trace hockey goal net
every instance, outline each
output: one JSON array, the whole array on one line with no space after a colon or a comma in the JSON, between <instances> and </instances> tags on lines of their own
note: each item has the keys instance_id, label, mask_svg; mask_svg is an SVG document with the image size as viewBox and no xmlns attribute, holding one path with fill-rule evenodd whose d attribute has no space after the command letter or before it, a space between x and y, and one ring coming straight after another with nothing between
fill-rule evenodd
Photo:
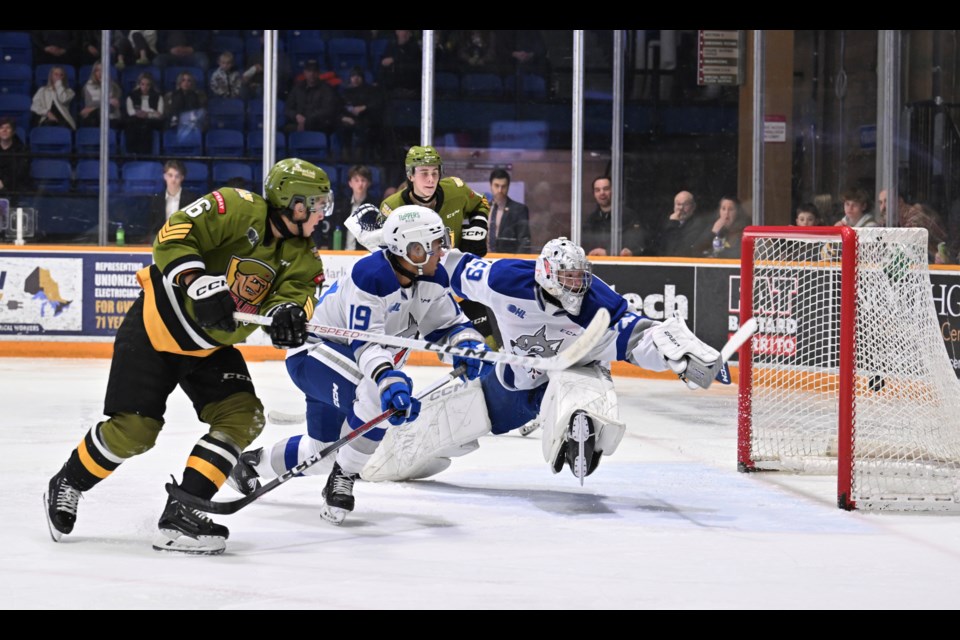
<instances>
[{"instance_id":1,"label":"hockey goal net","mask_svg":"<svg viewBox=\"0 0 960 640\"><path fill-rule=\"evenodd\" d=\"M960 384L949 361L932 300L925 229L786 227L748 227L743 235L740 318L757 317L759 330L740 352L738 467L741 471L786 470L802 473L837 473L838 506L845 509L882 510L947 510L960 508Z\"/></svg>"}]
</instances>

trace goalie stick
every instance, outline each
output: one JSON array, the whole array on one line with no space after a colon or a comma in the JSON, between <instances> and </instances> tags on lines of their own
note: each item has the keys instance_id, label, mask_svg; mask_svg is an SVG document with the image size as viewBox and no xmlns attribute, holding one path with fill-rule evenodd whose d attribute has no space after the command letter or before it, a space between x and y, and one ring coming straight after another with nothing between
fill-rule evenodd
<instances>
[{"instance_id":1,"label":"goalie stick","mask_svg":"<svg viewBox=\"0 0 960 640\"><path fill-rule=\"evenodd\" d=\"M490 351L450 345L445 345L428 341L374 333L307 322L307 328L320 336L332 337L370 342L384 345L470 358L493 363L502 362L544 371L554 371L566 369L576 364L586 356L596 345L610 326L609 312L601 307L584 330L566 349L554 356L544 358L521 355L503 351ZM239 322L245 322L268 326L272 323L272 317L240 312L235 312L232 317Z\"/></svg>"},{"instance_id":2,"label":"goalie stick","mask_svg":"<svg viewBox=\"0 0 960 640\"><path fill-rule=\"evenodd\" d=\"M720 351L720 357L711 364L692 356L688 357L687 369L680 375L682 379L691 381L703 388L709 388L713 381L726 371L726 377L725 384L729 384L729 372L725 366L730 357L755 333L758 327L757 319L751 317L734 333Z\"/></svg>"},{"instance_id":3,"label":"goalie stick","mask_svg":"<svg viewBox=\"0 0 960 640\"><path fill-rule=\"evenodd\" d=\"M262 485L247 496L233 501L217 501L202 499L181 489L175 480L165 485L168 494L188 507L209 513L224 515L233 514L279 486L370 430L393 415L398 410L389 409L355 429L267 483ZM461 365L430 385L416 397L422 400L452 380L466 372L466 366Z\"/></svg>"}]
</instances>

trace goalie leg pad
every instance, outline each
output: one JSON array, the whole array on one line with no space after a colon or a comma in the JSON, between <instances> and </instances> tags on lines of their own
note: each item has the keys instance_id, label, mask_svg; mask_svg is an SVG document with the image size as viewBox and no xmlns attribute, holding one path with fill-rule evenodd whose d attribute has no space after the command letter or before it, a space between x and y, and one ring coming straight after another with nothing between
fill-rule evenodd
<instances>
[{"instance_id":1,"label":"goalie leg pad","mask_svg":"<svg viewBox=\"0 0 960 640\"><path fill-rule=\"evenodd\" d=\"M581 413L589 417L595 432L594 451L610 456L620 444L626 425L619 420L618 401L608 369L595 365L551 372L541 407L540 421L543 426L542 447L544 458L556 474L562 468L567 452L566 444L570 430L571 419L575 413Z\"/></svg>"},{"instance_id":2,"label":"goalie leg pad","mask_svg":"<svg viewBox=\"0 0 960 640\"><path fill-rule=\"evenodd\" d=\"M440 389L423 400L420 415L415 421L388 429L378 448L361 472L361 477L368 481L399 481L429 477L449 467L452 458L467 454L479 447L478 438L490 432L490 422L480 381L475 380L468 383Z\"/></svg>"}]
</instances>

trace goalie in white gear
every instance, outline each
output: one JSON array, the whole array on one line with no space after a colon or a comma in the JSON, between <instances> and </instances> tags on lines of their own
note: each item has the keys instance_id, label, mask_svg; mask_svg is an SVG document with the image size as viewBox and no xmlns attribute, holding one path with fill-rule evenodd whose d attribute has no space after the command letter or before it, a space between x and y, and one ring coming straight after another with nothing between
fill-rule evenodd
<instances>
[{"instance_id":1,"label":"goalie in white gear","mask_svg":"<svg viewBox=\"0 0 960 640\"><path fill-rule=\"evenodd\" d=\"M444 259L454 293L464 298L482 303L493 311L503 337L504 347L517 354L546 357L560 353L580 335L601 307L610 311L610 330L581 362L581 366L558 372L548 372L501 363L479 379L485 413L462 409L476 405L476 383L471 383L435 402L425 402L419 420L389 431L382 445L363 469L362 476L369 480L400 480L426 477L449 466L451 457L477 448L477 438L489 429L495 435L518 429L539 415L543 430L543 457L556 474L566 464L581 481L596 469L602 455L613 454L626 428L618 416L617 401L607 363L618 359L653 371L674 370L682 378L690 356L712 364L720 354L697 338L679 317L658 323L631 309L626 300L594 274L582 248L563 236L546 243L537 260L503 259L493 261L454 251Z\"/></svg>"},{"instance_id":2,"label":"goalie in white gear","mask_svg":"<svg viewBox=\"0 0 960 640\"><path fill-rule=\"evenodd\" d=\"M358 260L348 275L331 283L321 295L313 319L319 324L393 336L414 337L421 333L427 341L483 349L483 339L452 298L448 274L440 263L450 234L436 212L416 204L397 208L383 225L382 240L386 247ZM408 351L367 342L309 334L307 345L287 352L286 367L293 381L306 394L307 434L284 439L269 447L244 452L231 473L229 483L247 495L257 488L259 476L274 477L287 471L341 437L342 426L354 429L391 408L398 410L388 421L395 425L415 419L421 404L413 394L411 379L401 371ZM324 492L323 518L338 525L354 507L353 485L358 475L384 435L385 428L375 428L339 449ZM454 356L452 366L467 365L465 378L475 379L490 363ZM322 472L318 464L303 471L307 475Z\"/></svg>"}]
</instances>

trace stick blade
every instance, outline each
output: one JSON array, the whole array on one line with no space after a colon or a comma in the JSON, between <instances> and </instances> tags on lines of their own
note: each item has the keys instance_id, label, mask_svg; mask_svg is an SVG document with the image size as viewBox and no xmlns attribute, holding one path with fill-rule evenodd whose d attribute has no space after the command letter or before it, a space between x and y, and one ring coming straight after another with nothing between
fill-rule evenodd
<instances>
[{"instance_id":1,"label":"stick blade","mask_svg":"<svg viewBox=\"0 0 960 640\"><path fill-rule=\"evenodd\" d=\"M234 513L256 499L257 494L255 493L240 499L232 501L226 501L222 502L202 499L185 491L175 483L172 482L165 485L168 494L172 497L190 508L209 513L221 515L228 515Z\"/></svg>"}]
</instances>

